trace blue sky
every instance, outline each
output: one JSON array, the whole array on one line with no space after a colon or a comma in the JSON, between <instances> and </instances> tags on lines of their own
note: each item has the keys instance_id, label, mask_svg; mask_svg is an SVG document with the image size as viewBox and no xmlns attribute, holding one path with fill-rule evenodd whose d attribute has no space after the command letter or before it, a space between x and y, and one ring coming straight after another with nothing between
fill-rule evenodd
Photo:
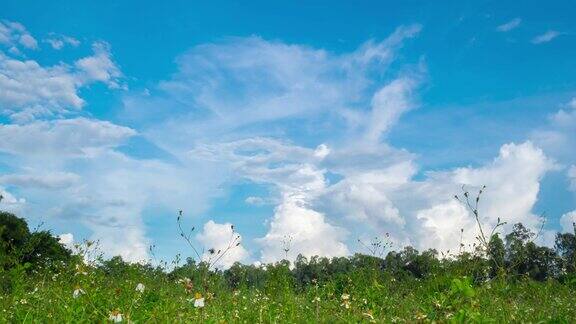
<instances>
[{"instance_id":1,"label":"blue sky","mask_svg":"<svg viewBox=\"0 0 576 324\"><path fill-rule=\"evenodd\" d=\"M66 240L99 239L105 251L132 260L148 259L147 246L155 244L159 256L170 260L176 253L189 254L177 235L174 216L182 208L186 223L197 227L196 243L208 247L223 245L232 222L243 237L243 246L224 260L224 266L233 262L275 261L282 256L282 239L292 236L293 254L343 255L362 250L355 241L390 232L395 244L445 250L458 245L461 227L465 230L467 240L473 241L476 228L472 217L452 197L464 183L472 189L487 184L482 223L491 227L498 217L538 229L543 212L547 219L541 242L551 244L555 231L569 230L576 214L576 40L572 1L526 2L479 1L327 2L298 1L289 3L215 1L205 4L177 1L162 3L127 1L60 1L48 3L33 1L3 1L0 5L0 108L1 114L0 187L5 198L1 205L27 218L33 225L42 222L56 234L69 233Z\"/></svg>"}]
</instances>

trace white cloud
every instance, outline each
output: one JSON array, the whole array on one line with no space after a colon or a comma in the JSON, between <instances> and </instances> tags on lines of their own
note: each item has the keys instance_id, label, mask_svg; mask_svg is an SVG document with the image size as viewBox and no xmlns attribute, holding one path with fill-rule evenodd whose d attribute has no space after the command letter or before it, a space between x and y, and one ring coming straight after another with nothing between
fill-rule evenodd
<instances>
[{"instance_id":1,"label":"white cloud","mask_svg":"<svg viewBox=\"0 0 576 324\"><path fill-rule=\"evenodd\" d=\"M19 51L16 47L20 45L28 49L38 49L38 44L35 38L31 36L23 25L19 23L4 20L0 22L0 44L7 46L14 52L19 53Z\"/></svg>"},{"instance_id":2,"label":"white cloud","mask_svg":"<svg viewBox=\"0 0 576 324\"><path fill-rule=\"evenodd\" d=\"M500 32L508 32L519 27L522 21L520 18L515 18L503 24L498 26L497 29Z\"/></svg>"},{"instance_id":3,"label":"white cloud","mask_svg":"<svg viewBox=\"0 0 576 324\"><path fill-rule=\"evenodd\" d=\"M559 32L553 30L549 30L544 33L533 38L532 41L533 44L539 44L546 43L551 41L557 37L561 35Z\"/></svg>"},{"instance_id":4,"label":"white cloud","mask_svg":"<svg viewBox=\"0 0 576 324\"><path fill-rule=\"evenodd\" d=\"M2 210L12 212L17 214L23 210L26 206L26 199L17 197L0 186L0 195L2 198L0 201L0 205Z\"/></svg>"},{"instance_id":5,"label":"white cloud","mask_svg":"<svg viewBox=\"0 0 576 324\"><path fill-rule=\"evenodd\" d=\"M122 76L120 70L111 58L110 47L107 43L101 42L95 42L92 47L95 55L83 58L75 62L75 65L79 71L77 78L83 83L89 83L97 81L102 82L113 88L119 87L118 78Z\"/></svg>"},{"instance_id":6,"label":"white cloud","mask_svg":"<svg viewBox=\"0 0 576 324\"><path fill-rule=\"evenodd\" d=\"M258 37L240 38L230 38L220 43L199 45L178 58L178 72L169 80L160 83L158 89L160 96L141 95L128 97L125 101L125 116L154 125L146 133L164 147L189 147L190 141L177 141L184 138L210 142L219 137L224 137L230 140L241 138L241 132L270 134L274 128L281 132L280 122L298 119L305 124L311 124L321 117L326 125L330 119L336 123L354 123L359 117L364 123L369 117L365 116L373 94L385 81L392 82L395 77L386 73L398 49L403 45L403 41L416 35L421 28L417 25L398 28L389 38L380 42L370 41L351 53L337 54L304 46L264 40ZM268 123L267 131L262 131L264 123ZM373 81L374 75L378 76L379 82ZM316 127L328 127L317 123ZM157 125L162 120L162 126Z\"/></svg>"},{"instance_id":7,"label":"white cloud","mask_svg":"<svg viewBox=\"0 0 576 324\"><path fill-rule=\"evenodd\" d=\"M266 204L266 200L261 197L254 196L250 196L245 199L245 201L246 203L251 205L260 206Z\"/></svg>"},{"instance_id":8,"label":"white cloud","mask_svg":"<svg viewBox=\"0 0 576 324\"><path fill-rule=\"evenodd\" d=\"M77 174L66 172L56 172L52 173L19 174L0 175L0 184L7 185L11 185L21 187L26 187L50 189L64 189L72 186L78 183L81 180Z\"/></svg>"},{"instance_id":9,"label":"white cloud","mask_svg":"<svg viewBox=\"0 0 576 324\"><path fill-rule=\"evenodd\" d=\"M44 42L48 43L53 49L58 50L62 49L63 48L68 45L72 46L73 47L77 47L80 45L80 41L75 38L69 36L63 35L51 34L50 37L45 39Z\"/></svg>"},{"instance_id":10,"label":"white cloud","mask_svg":"<svg viewBox=\"0 0 576 324\"><path fill-rule=\"evenodd\" d=\"M576 147L576 99L572 99L559 110L555 113L549 116L549 122L545 125L533 131L530 138L540 147L546 151L549 155L553 156L563 162L570 164L576 159L576 151L565 148Z\"/></svg>"},{"instance_id":11,"label":"white cloud","mask_svg":"<svg viewBox=\"0 0 576 324\"><path fill-rule=\"evenodd\" d=\"M71 250L73 249L74 245L74 235L71 233L64 233L59 235L58 236L59 242L67 248Z\"/></svg>"},{"instance_id":12,"label":"white cloud","mask_svg":"<svg viewBox=\"0 0 576 324\"><path fill-rule=\"evenodd\" d=\"M574 233L575 230L574 223L576 223L576 210L572 211L563 215L562 216L560 220L560 224L562 228L562 232L567 233Z\"/></svg>"},{"instance_id":13,"label":"white cloud","mask_svg":"<svg viewBox=\"0 0 576 324\"><path fill-rule=\"evenodd\" d=\"M447 174L436 174L432 177L434 182L441 181L446 176L454 183L453 188L458 184L466 184L470 186L476 186L486 185L487 187L480 204L481 221L485 228L491 228L496 225L498 218L509 223L508 227L515 223L520 222L532 230L537 230L541 220L538 216L533 214L532 210L538 198L541 180L547 172L556 168L554 162L547 158L542 151L529 142L519 144L507 144L502 146L498 157L488 164L479 168L459 168ZM423 219L434 222L450 219L464 229L465 238L470 242L478 234L472 216L467 213L467 220L462 219L453 208L451 214L431 214ZM442 248L455 248L456 232L449 233L439 228L433 231L435 237L443 238L444 240ZM429 236L419 242L423 246L435 246L434 239ZM454 206L454 201L439 204L445 207ZM450 241L445 238L451 237Z\"/></svg>"},{"instance_id":14,"label":"white cloud","mask_svg":"<svg viewBox=\"0 0 576 324\"><path fill-rule=\"evenodd\" d=\"M292 237L288 258L292 260L299 254L309 257L315 255L328 256L326 257L343 256L349 254L348 246L343 242L346 232L342 229L328 223L325 215L314 210L307 206L306 198L290 193L285 193L283 197L282 203L276 207L274 215L270 223L270 227L268 233L257 241L262 245L262 252L261 260L264 262L271 262L280 260L285 258L285 253L282 241L288 236Z\"/></svg>"},{"instance_id":15,"label":"white cloud","mask_svg":"<svg viewBox=\"0 0 576 324\"><path fill-rule=\"evenodd\" d=\"M314 255L339 256L348 254L348 248L343 242L346 232L342 229L329 223L325 215L313 209L310 204L326 187L326 182L324 176L324 170L317 168L314 164L318 163L327 155L329 150L325 145L321 145L315 149L308 149L266 138L255 138L207 147L192 152L193 155L225 160L230 161L237 177L248 179L256 183L271 184L279 191L279 203L269 224L269 232L263 237L256 240L262 246L261 257L262 262L270 262L279 260L285 257L282 244L282 240L288 235L293 237L292 246L289 258L294 259L299 253L308 256Z\"/></svg>"},{"instance_id":16,"label":"white cloud","mask_svg":"<svg viewBox=\"0 0 576 324\"><path fill-rule=\"evenodd\" d=\"M197 235L196 238L205 248L205 250L212 249L216 251L224 251L228 250L217 263L214 264L215 268L226 269L233 265L236 262L246 261L249 255L245 248L241 244L236 246L235 242L241 242L241 235L239 241L236 241L236 236L240 235L232 230L232 224L230 223L218 224L211 220L204 224L202 232ZM209 252L205 252L203 256L203 260L209 260L210 256ZM211 261L215 261L213 256Z\"/></svg>"},{"instance_id":17,"label":"white cloud","mask_svg":"<svg viewBox=\"0 0 576 324\"><path fill-rule=\"evenodd\" d=\"M74 75L70 73L69 68L64 65L58 65L51 67L42 67L37 62L30 60L23 61L10 58L0 52L0 104L10 110L16 110L23 109L40 105L47 106L46 109L59 111L65 108L79 109L85 102L77 95L77 83Z\"/></svg>"},{"instance_id":18,"label":"white cloud","mask_svg":"<svg viewBox=\"0 0 576 324\"><path fill-rule=\"evenodd\" d=\"M363 223L367 226L357 230L378 235L388 232L393 240L401 244L410 244L418 248L436 248L444 251L457 248L460 241L460 229L464 229L464 240L472 244L477 233L476 223L471 214L459 203L453 199L453 194L459 193L461 184L467 184L472 191L482 185L489 186L482 199L480 209L484 226L495 226L498 217L510 223L522 222L530 228L537 229L540 219L531 212L537 199L540 181L546 172L556 166L533 143L510 144L502 146L499 156L491 162L479 168L458 168L451 171L429 173L424 181L412 180L417 171L410 159L400 160L390 159L381 161L381 165L370 168L353 160L343 173L344 179L326 190L327 194L321 197L323 208L333 215L339 215L348 219L351 224ZM363 159L371 159L366 154Z\"/></svg>"},{"instance_id":19,"label":"white cloud","mask_svg":"<svg viewBox=\"0 0 576 324\"><path fill-rule=\"evenodd\" d=\"M115 147L123 143L130 137L136 134L134 130L105 121L94 120L82 118L64 119L50 121L38 121L23 125L0 125L0 151L29 156L45 155L59 158L63 156L85 156L98 150Z\"/></svg>"},{"instance_id":20,"label":"white cloud","mask_svg":"<svg viewBox=\"0 0 576 324\"><path fill-rule=\"evenodd\" d=\"M371 143L379 143L382 135L394 124L397 122L401 115L413 107L413 103L410 103L412 92L416 86L416 81L411 78L400 78L395 80L383 87L374 94L371 104L372 108L368 128L366 134L367 141Z\"/></svg>"},{"instance_id":21,"label":"white cloud","mask_svg":"<svg viewBox=\"0 0 576 324\"><path fill-rule=\"evenodd\" d=\"M10 116L15 122L27 122L39 117L58 117L67 112L80 110L84 104L84 100L78 94L80 88L95 82L102 82L113 88L119 87L120 70L112 60L109 48L105 43L95 43L93 47L94 55L86 57L76 61L75 67L62 63L52 66L43 66L33 60L24 60L11 57L0 51L0 104L4 113Z\"/></svg>"},{"instance_id":22,"label":"white cloud","mask_svg":"<svg viewBox=\"0 0 576 324\"><path fill-rule=\"evenodd\" d=\"M576 165L572 165L568 171L568 176L571 180L571 189L574 191L576 191Z\"/></svg>"}]
</instances>

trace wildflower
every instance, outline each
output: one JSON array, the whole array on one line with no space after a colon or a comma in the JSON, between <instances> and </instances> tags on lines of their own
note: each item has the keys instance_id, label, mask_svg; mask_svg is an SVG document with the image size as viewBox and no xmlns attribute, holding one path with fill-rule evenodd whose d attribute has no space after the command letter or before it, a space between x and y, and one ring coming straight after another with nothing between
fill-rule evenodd
<instances>
[{"instance_id":1,"label":"wildflower","mask_svg":"<svg viewBox=\"0 0 576 324\"><path fill-rule=\"evenodd\" d=\"M362 313L362 315L363 315L370 319L370 320L374 320L374 318L370 311L369 311L365 313Z\"/></svg>"},{"instance_id":2,"label":"wildflower","mask_svg":"<svg viewBox=\"0 0 576 324\"><path fill-rule=\"evenodd\" d=\"M184 277L186 278L180 279L177 281L182 284L183 284L187 292L190 293L192 291L193 287L193 286L192 282L190 278Z\"/></svg>"},{"instance_id":3,"label":"wildflower","mask_svg":"<svg viewBox=\"0 0 576 324\"><path fill-rule=\"evenodd\" d=\"M342 294L341 298L343 301L341 305L347 309L351 308L350 307L350 301L349 303L350 295L348 294Z\"/></svg>"},{"instance_id":4,"label":"wildflower","mask_svg":"<svg viewBox=\"0 0 576 324\"><path fill-rule=\"evenodd\" d=\"M119 323L123 321L123 315L117 310L115 310L111 312L109 316L109 320L115 323Z\"/></svg>"},{"instance_id":5,"label":"wildflower","mask_svg":"<svg viewBox=\"0 0 576 324\"><path fill-rule=\"evenodd\" d=\"M427 318L427 315L422 313L418 312L415 317L416 320L423 320Z\"/></svg>"},{"instance_id":6,"label":"wildflower","mask_svg":"<svg viewBox=\"0 0 576 324\"><path fill-rule=\"evenodd\" d=\"M138 283L135 289L138 292L143 293L145 289L145 285L141 283Z\"/></svg>"},{"instance_id":7,"label":"wildflower","mask_svg":"<svg viewBox=\"0 0 576 324\"><path fill-rule=\"evenodd\" d=\"M204 299L200 293L196 293L194 299L194 307L199 308L203 308L204 306Z\"/></svg>"},{"instance_id":8,"label":"wildflower","mask_svg":"<svg viewBox=\"0 0 576 324\"><path fill-rule=\"evenodd\" d=\"M75 299L79 297L84 294L85 294L85 291L78 286L76 286L75 290L73 292L73 298L75 298Z\"/></svg>"}]
</instances>

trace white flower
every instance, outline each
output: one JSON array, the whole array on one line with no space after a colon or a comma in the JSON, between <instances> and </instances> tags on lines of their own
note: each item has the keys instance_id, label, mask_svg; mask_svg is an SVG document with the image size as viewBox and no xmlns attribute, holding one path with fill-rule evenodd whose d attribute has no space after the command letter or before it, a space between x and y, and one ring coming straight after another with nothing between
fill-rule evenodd
<instances>
[{"instance_id":1,"label":"white flower","mask_svg":"<svg viewBox=\"0 0 576 324\"><path fill-rule=\"evenodd\" d=\"M194 303L194 307L199 308L203 308L204 306L204 298L198 298L200 299L195 299Z\"/></svg>"},{"instance_id":2,"label":"white flower","mask_svg":"<svg viewBox=\"0 0 576 324\"><path fill-rule=\"evenodd\" d=\"M73 292L73 298L77 298L81 296L83 294L85 294L85 291L78 287L76 287L76 288Z\"/></svg>"},{"instance_id":3,"label":"white flower","mask_svg":"<svg viewBox=\"0 0 576 324\"><path fill-rule=\"evenodd\" d=\"M350 295L348 294L342 294L341 299L344 300L348 300L350 297Z\"/></svg>"},{"instance_id":4,"label":"white flower","mask_svg":"<svg viewBox=\"0 0 576 324\"><path fill-rule=\"evenodd\" d=\"M138 283L135 289L138 292L143 293L145 289L145 285L141 283Z\"/></svg>"},{"instance_id":5,"label":"white flower","mask_svg":"<svg viewBox=\"0 0 576 324\"><path fill-rule=\"evenodd\" d=\"M204 303L204 299L200 293L196 293L195 295L194 302L194 307L199 308L203 308L205 306Z\"/></svg>"},{"instance_id":6,"label":"white flower","mask_svg":"<svg viewBox=\"0 0 576 324\"><path fill-rule=\"evenodd\" d=\"M115 323L117 323L122 322L123 318L121 313L119 311L115 310L110 313L109 320Z\"/></svg>"}]
</instances>

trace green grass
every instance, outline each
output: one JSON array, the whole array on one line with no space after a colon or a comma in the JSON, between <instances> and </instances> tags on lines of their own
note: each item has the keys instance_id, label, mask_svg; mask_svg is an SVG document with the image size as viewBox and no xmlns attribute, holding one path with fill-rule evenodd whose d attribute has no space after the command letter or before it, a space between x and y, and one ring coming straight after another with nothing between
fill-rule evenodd
<instances>
[{"instance_id":1,"label":"green grass","mask_svg":"<svg viewBox=\"0 0 576 324\"><path fill-rule=\"evenodd\" d=\"M193 278L195 283L187 287L180 278L161 272L134 266L115 274L107 273L100 268L84 267L77 269L71 265L62 267L54 272L44 271L27 274L22 271L12 271L11 293L0 296L0 317L2 322L49 323L78 322L106 322L114 310L122 314L123 322L147 323L200 322L225 323L236 322L251 323L290 322L421 322L540 322L571 323L576 321L576 290L572 284L564 284L554 280L539 282L529 279L496 279L475 284L467 277L444 275L432 275L422 280L409 276L398 279L384 272L368 269L360 269L302 286L296 285L289 269L282 265L268 266L266 279L259 288L242 281L238 289L232 289L221 272ZM195 308L193 302L197 292L205 297L205 308ZM76 298L72 296L75 289L82 289L85 293ZM139 282L146 286L144 292L138 292L135 288Z\"/></svg>"}]
</instances>

